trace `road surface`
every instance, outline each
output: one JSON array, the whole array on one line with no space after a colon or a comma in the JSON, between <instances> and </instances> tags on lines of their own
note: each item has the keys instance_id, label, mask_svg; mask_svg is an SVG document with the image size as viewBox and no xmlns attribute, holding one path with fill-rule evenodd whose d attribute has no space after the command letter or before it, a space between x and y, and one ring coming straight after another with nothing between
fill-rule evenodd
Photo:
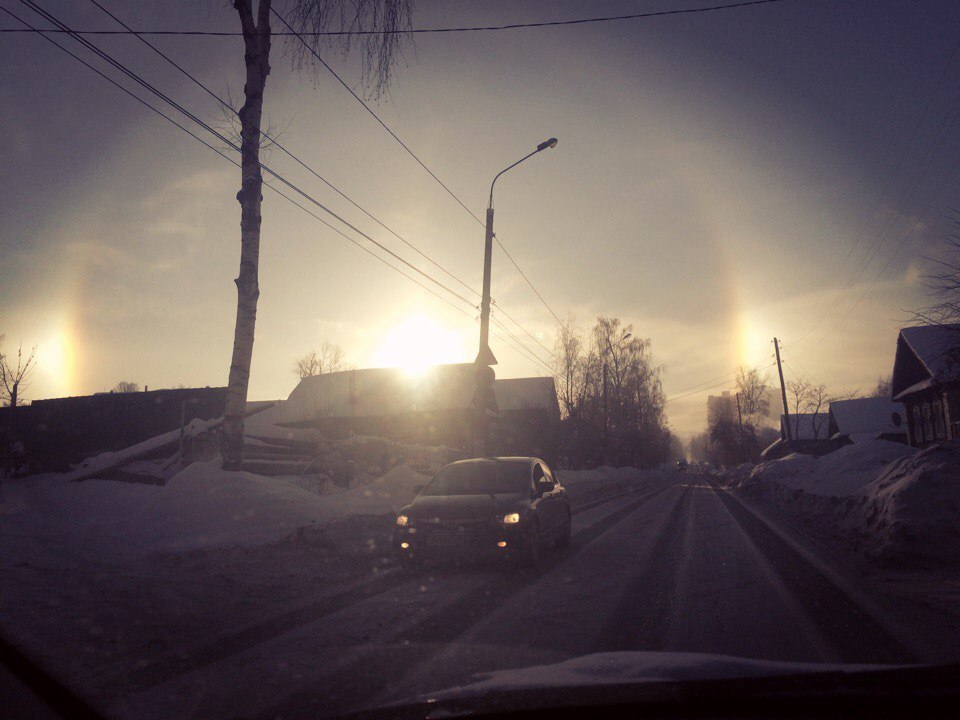
<instances>
[{"instance_id":1,"label":"road surface","mask_svg":"<svg viewBox=\"0 0 960 720\"><path fill-rule=\"evenodd\" d=\"M412 577L395 570L337 589L292 611L265 616L262 622L224 633L220 638L139 668L128 681L137 690L114 704L112 710L138 717L318 717L373 707L466 682L485 671L557 662L590 653L629 650L681 651L789 661L897 664L957 660L960 655L960 616L881 593L833 551L702 477L678 473L662 475L618 496L581 504L575 511L571 548L548 553L537 570L511 573L490 565L430 568Z\"/></svg>"}]
</instances>

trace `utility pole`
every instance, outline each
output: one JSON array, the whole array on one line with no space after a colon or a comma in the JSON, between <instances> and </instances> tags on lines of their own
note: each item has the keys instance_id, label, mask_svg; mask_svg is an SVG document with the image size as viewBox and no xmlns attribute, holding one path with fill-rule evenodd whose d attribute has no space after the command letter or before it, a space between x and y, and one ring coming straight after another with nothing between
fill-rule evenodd
<instances>
[{"instance_id":1,"label":"utility pole","mask_svg":"<svg viewBox=\"0 0 960 720\"><path fill-rule=\"evenodd\" d=\"M491 275L492 247L494 236L493 223L494 219L493 198L494 185L499 177L509 170L536 154L557 145L557 138L551 138L537 145L535 150L498 173L491 182L488 206L486 214L483 281L480 322L480 339L478 353L475 362L475 385L474 404L477 416L477 423L474 452L478 456L485 456L488 450L489 412L497 412L494 390L494 370L489 367L498 363L489 346L489 321L491 301Z\"/></svg>"},{"instance_id":2,"label":"utility pole","mask_svg":"<svg viewBox=\"0 0 960 720\"><path fill-rule=\"evenodd\" d=\"M783 420L788 443L792 441L792 435L789 418L789 413L781 362L778 340L775 336L774 339L775 351L782 396L784 420Z\"/></svg>"},{"instance_id":3,"label":"utility pole","mask_svg":"<svg viewBox=\"0 0 960 720\"><path fill-rule=\"evenodd\" d=\"M739 397L739 393L736 393L736 399L738 414L739 432L741 452L742 459L745 461L750 459L746 457L744 440L743 435L743 428L741 408Z\"/></svg>"}]
</instances>

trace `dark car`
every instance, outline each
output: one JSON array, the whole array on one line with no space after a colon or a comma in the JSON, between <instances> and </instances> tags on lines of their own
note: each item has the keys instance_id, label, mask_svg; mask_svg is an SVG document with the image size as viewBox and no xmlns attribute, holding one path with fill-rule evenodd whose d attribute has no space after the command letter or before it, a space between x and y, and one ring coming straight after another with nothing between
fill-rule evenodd
<instances>
[{"instance_id":1,"label":"dark car","mask_svg":"<svg viewBox=\"0 0 960 720\"><path fill-rule=\"evenodd\" d=\"M545 462L537 458L519 457L465 459L445 466L398 515L394 535L394 549L403 565L410 567L436 555L493 554L529 565L537 563L544 547L550 542L560 547L569 544L571 535L571 511L566 492Z\"/></svg>"}]
</instances>

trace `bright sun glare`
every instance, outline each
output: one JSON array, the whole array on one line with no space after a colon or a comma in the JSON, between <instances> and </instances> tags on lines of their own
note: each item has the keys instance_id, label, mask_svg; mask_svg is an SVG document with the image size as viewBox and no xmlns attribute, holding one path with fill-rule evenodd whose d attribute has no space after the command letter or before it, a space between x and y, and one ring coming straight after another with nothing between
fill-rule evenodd
<instances>
[{"instance_id":1,"label":"bright sun glare","mask_svg":"<svg viewBox=\"0 0 960 720\"><path fill-rule=\"evenodd\" d=\"M416 314L407 317L398 325L388 330L373 358L373 366L388 367L399 367L411 374L421 374L430 366L438 364L468 362L463 340L459 332L442 326L428 316L421 314Z\"/></svg>"}]
</instances>

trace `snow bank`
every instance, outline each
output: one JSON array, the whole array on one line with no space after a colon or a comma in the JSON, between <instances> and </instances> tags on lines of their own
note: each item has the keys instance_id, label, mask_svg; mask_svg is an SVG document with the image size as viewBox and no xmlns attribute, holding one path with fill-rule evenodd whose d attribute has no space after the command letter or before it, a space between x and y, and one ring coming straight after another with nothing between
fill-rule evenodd
<instances>
[{"instance_id":1,"label":"snow bank","mask_svg":"<svg viewBox=\"0 0 960 720\"><path fill-rule=\"evenodd\" d=\"M919 550L927 554L955 554L960 546L960 440L929 447L913 455L904 457L886 469L881 476L865 488L864 527L871 530L877 541L876 552L886 554L903 550Z\"/></svg>"},{"instance_id":2,"label":"snow bank","mask_svg":"<svg viewBox=\"0 0 960 720\"><path fill-rule=\"evenodd\" d=\"M394 513L412 501L416 494L414 488L419 485L424 485L430 480L430 476L418 472L406 465L401 465L392 469L381 477L365 485L353 488L341 493L324 497L324 501L332 508L344 515Z\"/></svg>"},{"instance_id":3,"label":"snow bank","mask_svg":"<svg viewBox=\"0 0 960 720\"><path fill-rule=\"evenodd\" d=\"M52 553L67 556L135 557L157 552L183 552L200 548L257 546L287 538L300 527L324 525L351 515L380 515L394 512L414 498L414 486L426 483L430 478L401 465L369 484L335 495L320 495L285 479L222 470L217 461L195 463L175 475L163 487L96 479L73 483L55 475L29 477L4 483L0 492L0 549L37 560Z\"/></svg>"},{"instance_id":4,"label":"snow bank","mask_svg":"<svg viewBox=\"0 0 960 720\"><path fill-rule=\"evenodd\" d=\"M340 514L329 506L328 499L285 481L244 472L223 471L216 461L194 463L176 475L147 503L136 519L136 531L143 539L152 538L160 550L179 551L202 547L258 545L280 539L300 526L325 522L337 518Z\"/></svg>"},{"instance_id":5,"label":"snow bank","mask_svg":"<svg viewBox=\"0 0 960 720\"><path fill-rule=\"evenodd\" d=\"M880 439L848 446L821 458L794 455L759 465L739 486L764 501L796 517L803 525L846 542L867 555L892 561L912 557L956 557L960 552L960 439L938 444L922 450Z\"/></svg>"},{"instance_id":6,"label":"snow bank","mask_svg":"<svg viewBox=\"0 0 960 720\"><path fill-rule=\"evenodd\" d=\"M875 479L880 471L892 462L914 454L917 450L903 444L881 440L873 440L845 446L827 455L816 458L810 455L794 453L783 458L760 464L748 475L747 482L758 482L775 483L814 495L841 497L861 493L866 485Z\"/></svg>"}]
</instances>

